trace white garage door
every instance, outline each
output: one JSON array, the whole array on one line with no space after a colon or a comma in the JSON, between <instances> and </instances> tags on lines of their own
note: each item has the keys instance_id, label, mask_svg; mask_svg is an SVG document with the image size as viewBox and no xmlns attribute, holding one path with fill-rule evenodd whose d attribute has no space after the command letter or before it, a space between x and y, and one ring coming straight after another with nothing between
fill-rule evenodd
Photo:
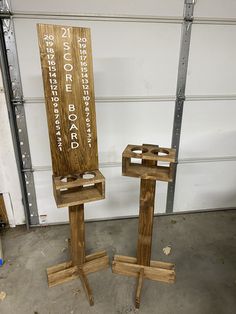
<instances>
[{"instance_id":1,"label":"white garage door","mask_svg":"<svg viewBox=\"0 0 236 314\"><path fill-rule=\"evenodd\" d=\"M36 29L36 23L59 24L91 28L93 54L100 168L106 179L106 200L86 205L86 219L102 219L138 215L139 180L121 176L121 154L127 144L151 143L171 147L181 34L184 0L114 1L40 1L12 0L11 2L25 106L26 117L40 222L55 223L68 221L67 209L57 209L53 197L51 182L51 164L39 53ZM184 107L175 195L174 212L218 208L235 207L236 203L235 185L236 181L236 145L234 140L236 129L236 60L236 3L232 0L222 1L198 0L195 7L191 40L186 90L186 99ZM156 212L163 214L166 210L167 183L158 182L156 208Z\"/></svg>"}]
</instances>

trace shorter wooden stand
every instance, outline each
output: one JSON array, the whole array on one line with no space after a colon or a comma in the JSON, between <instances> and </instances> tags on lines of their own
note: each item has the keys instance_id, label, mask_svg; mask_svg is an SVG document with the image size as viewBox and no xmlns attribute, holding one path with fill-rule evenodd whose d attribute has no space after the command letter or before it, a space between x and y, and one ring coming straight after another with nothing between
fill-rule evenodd
<instances>
[{"instance_id":1,"label":"shorter wooden stand","mask_svg":"<svg viewBox=\"0 0 236 314\"><path fill-rule=\"evenodd\" d=\"M123 175L141 177L140 199L139 228L138 235L137 258L125 256L115 255L112 265L112 271L117 274L120 274L137 278L135 304L136 308L140 307L141 292L144 278L168 283L175 283L175 264L151 260L152 236L153 227L154 207L156 180L167 181L172 181L172 171L173 167L171 163L175 162L175 150L171 149L161 148L157 146L145 144L141 146L128 145L122 155L122 169ZM142 159L142 164L131 162L131 158ZM158 161L168 163L168 166L163 166L157 165Z\"/></svg>"}]
</instances>

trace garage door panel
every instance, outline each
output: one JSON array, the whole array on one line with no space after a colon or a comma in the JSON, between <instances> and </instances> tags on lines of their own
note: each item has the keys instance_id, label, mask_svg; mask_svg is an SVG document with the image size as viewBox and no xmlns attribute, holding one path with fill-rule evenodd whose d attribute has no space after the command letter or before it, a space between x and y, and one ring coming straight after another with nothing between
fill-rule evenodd
<instances>
[{"instance_id":1,"label":"garage door panel","mask_svg":"<svg viewBox=\"0 0 236 314\"><path fill-rule=\"evenodd\" d=\"M109 162L121 162L121 153L128 144L134 144L151 143L166 147L170 146L171 140L171 131L173 120L174 102L149 102L127 103L96 103L98 136L99 156L100 163ZM32 161L34 167L48 167L51 163L49 143L45 105L42 103L25 103L26 116Z\"/></svg>"},{"instance_id":2,"label":"garage door panel","mask_svg":"<svg viewBox=\"0 0 236 314\"><path fill-rule=\"evenodd\" d=\"M140 23L126 23L108 22L103 22L95 21L91 22L68 20L40 20L16 19L15 23L16 37L24 97L28 98L33 97L43 97L43 87L38 44L37 40L36 25L38 23L58 24L76 26L87 27L91 27L93 52L95 85L95 92L97 97L103 96L141 96L164 95L175 95L178 60L179 45L181 30L181 25L170 24Z\"/></svg>"},{"instance_id":3,"label":"garage door panel","mask_svg":"<svg viewBox=\"0 0 236 314\"><path fill-rule=\"evenodd\" d=\"M225 1L219 0L205 0L201 1L196 1L196 3L194 12L194 16L197 17L222 18L235 18L236 16L236 1L234 0L223 0Z\"/></svg>"},{"instance_id":4,"label":"garage door panel","mask_svg":"<svg viewBox=\"0 0 236 314\"><path fill-rule=\"evenodd\" d=\"M235 172L236 174L236 161L229 161L225 162L222 161L218 162L195 163L189 164L179 164L177 173L177 177L175 195L174 212L183 211L199 210L221 208L235 207L236 203L236 195L235 191L236 179Z\"/></svg>"},{"instance_id":5,"label":"garage door panel","mask_svg":"<svg viewBox=\"0 0 236 314\"><path fill-rule=\"evenodd\" d=\"M26 103L25 106L26 121L27 125L28 135L30 147L31 156L33 167L38 166L47 166L51 165L51 157L49 140L49 136L47 124L46 109L44 104L40 103Z\"/></svg>"},{"instance_id":6,"label":"garage door panel","mask_svg":"<svg viewBox=\"0 0 236 314\"><path fill-rule=\"evenodd\" d=\"M108 0L89 0L75 1L71 0L67 1L59 0L52 0L48 1L44 0L40 1L33 0L29 1L25 0L21 0L20 2L16 0L11 0L12 7L13 11L36 12L48 12L52 13L55 12L59 12L65 14L79 14L83 13L92 14L113 14L117 15L121 14L132 15L139 15L146 16L144 15L159 16L182 16L183 8L183 0L175 0L173 3L173 0L148 0L144 2L139 0L133 1L128 1L122 0L118 1L112 0L106 1ZM152 9L155 8L155 11Z\"/></svg>"},{"instance_id":7,"label":"garage door panel","mask_svg":"<svg viewBox=\"0 0 236 314\"><path fill-rule=\"evenodd\" d=\"M234 100L230 101L189 101L185 102L181 136L179 157L180 159L190 158L194 159L203 158L218 158L236 156L236 143L235 139L236 135L236 126L235 122L236 110L236 103Z\"/></svg>"},{"instance_id":8,"label":"garage door panel","mask_svg":"<svg viewBox=\"0 0 236 314\"><path fill-rule=\"evenodd\" d=\"M144 144L142 143L158 144L161 146L170 146L171 142L174 107L174 102L168 102L160 103L151 102L147 103L143 102L134 103L100 103L96 105L97 117L98 136L99 154L99 158L101 162L106 162L121 161L121 153L128 144Z\"/></svg>"},{"instance_id":9,"label":"garage door panel","mask_svg":"<svg viewBox=\"0 0 236 314\"><path fill-rule=\"evenodd\" d=\"M193 24L189 59L188 74L186 88L186 95L220 95L235 94L236 68L235 56L236 54L236 42L232 39L236 37L236 25L203 25Z\"/></svg>"},{"instance_id":10,"label":"garage door panel","mask_svg":"<svg viewBox=\"0 0 236 314\"><path fill-rule=\"evenodd\" d=\"M91 203L85 204L85 219L105 219L123 217L135 215L138 216L140 180L137 178L122 177L121 172L121 167L110 167L100 169L106 179L106 199ZM36 192L38 203L38 208L40 220L40 223L59 223L68 221L68 210L65 208L56 208L55 202L53 196L51 177L52 173L49 171L36 171L34 175L36 187ZM157 187L157 191L158 195L156 199L156 212L164 212L166 203L167 184L162 182L158 182Z\"/></svg>"}]
</instances>

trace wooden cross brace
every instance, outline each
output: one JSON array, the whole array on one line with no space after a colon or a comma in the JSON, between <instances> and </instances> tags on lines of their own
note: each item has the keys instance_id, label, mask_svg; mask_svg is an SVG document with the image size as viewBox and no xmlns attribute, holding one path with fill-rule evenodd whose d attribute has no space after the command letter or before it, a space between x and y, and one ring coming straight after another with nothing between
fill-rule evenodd
<instances>
[{"instance_id":1,"label":"wooden cross brace","mask_svg":"<svg viewBox=\"0 0 236 314\"><path fill-rule=\"evenodd\" d=\"M152 237L153 226L156 180L167 181L172 181L172 164L175 160L175 149L161 148L158 146L145 144L141 146L128 145L124 151L122 157L122 169L123 175L137 177L141 178L140 195L140 203L139 222L138 235L137 258L125 256L115 255L112 265L112 271L117 274L120 274L137 278L135 303L136 309L140 307L141 292L144 279L149 279L169 283L175 282L175 264L151 260ZM141 159L142 163L136 163L131 160L134 159ZM158 162L168 163L168 166L158 165Z\"/></svg>"}]
</instances>

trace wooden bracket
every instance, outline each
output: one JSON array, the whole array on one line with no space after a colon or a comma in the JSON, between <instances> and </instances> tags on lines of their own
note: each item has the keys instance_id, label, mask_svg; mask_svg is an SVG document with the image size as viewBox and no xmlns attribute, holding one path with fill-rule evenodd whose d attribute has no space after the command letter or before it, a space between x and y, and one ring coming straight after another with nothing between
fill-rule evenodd
<instances>
[{"instance_id":1,"label":"wooden bracket","mask_svg":"<svg viewBox=\"0 0 236 314\"><path fill-rule=\"evenodd\" d=\"M122 155L122 174L125 176L138 177L142 179L147 179L164 181L171 182L172 180L172 168L175 161L175 149L165 148L160 147L156 145L149 145L145 144L143 145L128 145L124 151ZM153 161L152 165L147 165L144 161ZM158 165L158 162L167 163L167 165ZM137 163L140 159L143 163ZM137 160L137 162L134 161Z\"/></svg>"},{"instance_id":2,"label":"wooden bracket","mask_svg":"<svg viewBox=\"0 0 236 314\"><path fill-rule=\"evenodd\" d=\"M62 207L71 206L82 204L93 201L100 200L105 198L105 178L99 170L93 170L95 171L90 171L62 176L53 176L53 184L54 196L58 207Z\"/></svg>"},{"instance_id":3,"label":"wooden bracket","mask_svg":"<svg viewBox=\"0 0 236 314\"><path fill-rule=\"evenodd\" d=\"M109 258L106 251L102 251L91 254L85 257L85 264L73 266L72 261L67 262L63 263L47 268L48 286L51 287L70 281L75 279L80 278L89 301L90 305L93 305L93 296L86 276L91 273L96 272L100 270L105 269L109 267Z\"/></svg>"}]
</instances>

